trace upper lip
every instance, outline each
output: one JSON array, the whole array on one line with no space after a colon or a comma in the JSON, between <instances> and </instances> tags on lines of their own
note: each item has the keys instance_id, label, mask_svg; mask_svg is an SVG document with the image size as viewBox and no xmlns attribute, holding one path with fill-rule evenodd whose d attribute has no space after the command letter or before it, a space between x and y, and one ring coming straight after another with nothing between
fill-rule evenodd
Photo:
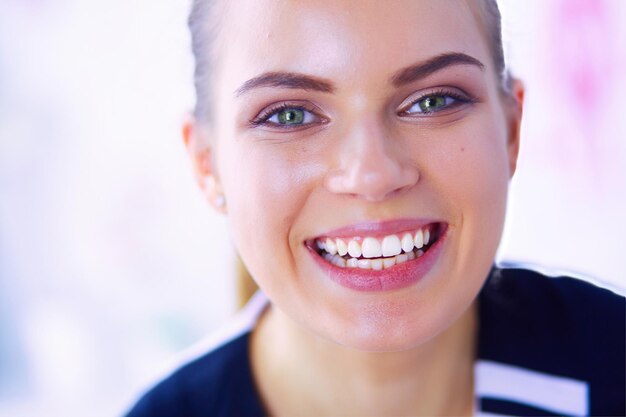
<instances>
[{"instance_id":1,"label":"upper lip","mask_svg":"<svg viewBox=\"0 0 626 417\"><path fill-rule=\"evenodd\" d=\"M318 239L324 237L332 238L351 237L349 236L379 237L415 230L432 223L442 223L442 221L430 218L402 218L400 219L395 219L375 221L371 221L356 223L351 225L329 230L313 238Z\"/></svg>"}]
</instances>

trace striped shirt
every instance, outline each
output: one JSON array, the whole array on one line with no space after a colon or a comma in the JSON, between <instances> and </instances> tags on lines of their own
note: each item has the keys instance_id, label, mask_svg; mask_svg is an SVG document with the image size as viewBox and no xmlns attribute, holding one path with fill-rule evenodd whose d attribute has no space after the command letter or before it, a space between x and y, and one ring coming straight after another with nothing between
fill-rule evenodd
<instances>
[{"instance_id":1,"label":"striped shirt","mask_svg":"<svg viewBox=\"0 0 626 417\"><path fill-rule=\"evenodd\" d=\"M479 321L478 350L474 368L476 416L566 416L625 415L626 300L622 296L570 276L550 277L526 267L493 267L479 297ZM223 331L198 346L178 369L146 393L126 416L132 417L267 416L255 387L248 355L250 333L268 302L263 293L257 293L246 306Z\"/></svg>"}]
</instances>

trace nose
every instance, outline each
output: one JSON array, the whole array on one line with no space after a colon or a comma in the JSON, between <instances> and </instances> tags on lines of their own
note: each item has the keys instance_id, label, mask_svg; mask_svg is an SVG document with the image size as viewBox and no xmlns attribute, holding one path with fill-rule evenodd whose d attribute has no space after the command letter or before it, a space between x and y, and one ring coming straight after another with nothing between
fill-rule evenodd
<instances>
[{"instance_id":1,"label":"nose","mask_svg":"<svg viewBox=\"0 0 626 417\"><path fill-rule=\"evenodd\" d=\"M379 202L409 189L419 181L419 173L416 165L402 147L401 141L394 141L381 123L371 120L356 126L338 142L341 146L336 150L337 164L328 173L326 179L326 188L333 193L350 195L371 202Z\"/></svg>"}]
</instances>

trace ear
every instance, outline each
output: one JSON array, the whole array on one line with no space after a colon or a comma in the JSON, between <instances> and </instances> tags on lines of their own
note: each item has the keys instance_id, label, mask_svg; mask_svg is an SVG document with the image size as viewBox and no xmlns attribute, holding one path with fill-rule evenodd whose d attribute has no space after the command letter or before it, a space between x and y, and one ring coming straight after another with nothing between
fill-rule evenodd
<instances>
[{"instance_id":1,"label":"ear","mask_svg":"<svg viewBox=\"0 0 626 417\"><path fill-rule=\"evenodd\" d=\"M189 115L183 123L182 131L182 135L185 146L192 162L193 169L196 180L201 190L215 210L223 214L226 214L226 206L222 187L217 175L214 162L214 154L210 145L210 141L208 129L200 125L193 116Z\"/></svg>"},{"instance_id":2,"label":"ear","mask_svg":"<svg viewBox=\"0 0 626 417\"><path fill-rule=\"evenodd\" d=\"M513 79L512 84L512 90L509 97L504 98L507 102L508 140L507 146L509 161L509 176L512 178L516 170L520 144L521 123L522 119L525 90L523 83L518 79Z\"/></svg>"}]
</instances>

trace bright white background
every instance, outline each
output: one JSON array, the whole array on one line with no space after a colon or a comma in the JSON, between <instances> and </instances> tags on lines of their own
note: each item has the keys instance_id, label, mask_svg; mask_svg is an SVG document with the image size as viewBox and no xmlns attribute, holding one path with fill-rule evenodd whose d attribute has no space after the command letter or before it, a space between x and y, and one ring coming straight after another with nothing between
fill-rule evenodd
<instances>
[{"instance_id":1,"label":"bright white background","mask_svg":"<svg viewBox=\"0 0 626 417\"><path fill-rule=\"evenodd\" d=\"M0 0L0 416L118 416L152 377L177 353L214 329L234 311L233 255L225 220L212 213L196 189L179 135L181 120L193 104L192 67L186 23L188 1L110 0ZM626 288L624 244L626 196L626 120L623 101L626 94L626 2L618 0L503 0L507 52L513 71L525 80L528 90L520 165L512 186L510 212L500 258L534 262L588 274L610 285Z\"/></svg>"}]
</instances>

